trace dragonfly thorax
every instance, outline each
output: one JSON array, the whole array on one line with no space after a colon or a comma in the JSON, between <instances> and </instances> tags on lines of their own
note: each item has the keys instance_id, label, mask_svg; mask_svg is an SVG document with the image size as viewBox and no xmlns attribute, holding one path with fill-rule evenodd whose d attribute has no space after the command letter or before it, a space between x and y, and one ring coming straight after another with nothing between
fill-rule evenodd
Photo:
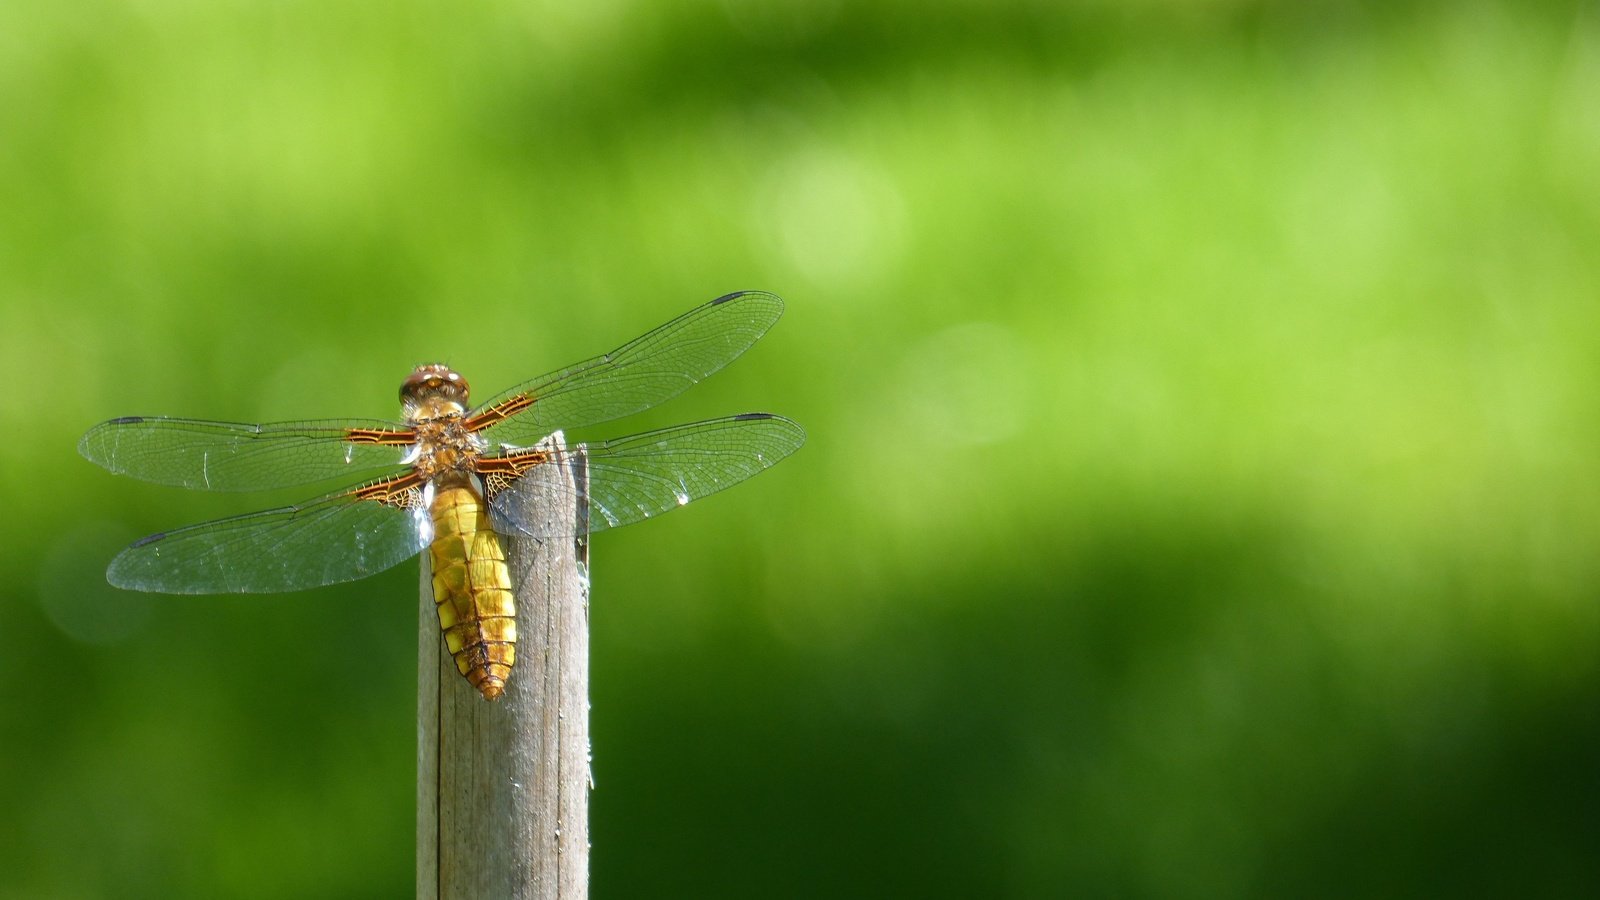
<instances>
[{"instance_id":1,"label":"dragonfly thorax","mask_svg":"<svg viewBox=\"0 0 1600 900\"><path fill-rule=\"evenodd\" d=\"M430 481L441 478L453 481L470 473L483 448L481 440L472 434L465 422L469 389L468 382L458 373L443 364L428 364L417 367L403 383L400 391L405 417L415 430L416 440L405 460Z\"/></svg>"},{"instance_id":2,"label":"dragonfly thorax","mask_svg":"<svg viewBox=\"0 0 1600 900\"><path fill-rule=\"evenodd\" d=\"M411 419L417 438L405 460L420 474L431 481L441 479L448 481L461 480L452 476L468 477L474 470L474 461L480 457L484 448L483 441L466 428L464 412L459 410L438 415Z\"/></svg>"}]
</instances>

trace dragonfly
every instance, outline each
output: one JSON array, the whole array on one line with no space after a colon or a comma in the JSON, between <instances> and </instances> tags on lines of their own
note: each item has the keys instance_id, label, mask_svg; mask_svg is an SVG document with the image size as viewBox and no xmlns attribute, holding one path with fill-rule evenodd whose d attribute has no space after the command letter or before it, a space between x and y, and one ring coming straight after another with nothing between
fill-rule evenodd
<instances>
[{"instance_id":1,"label":"dragonfly","mask_svg":"<svg viewBox=\"0 0 1600 900\"><path fill-rule=\"evenodd\" d=\"M784 302L771 292L745 291L718 297L611 351L517 385L472 407L466 378L442 363L417 366L400 386L402 421L351 419L255 424L140 416L114 418L88 429L79 442L80 454L112 472L159 484L207 491L256 491L352 479L357 483L309 501L152 534L133 543L111 561L106 574L111 585L131 590L185 594L290 592L367 577L427 552L442 637L462 676L488 700L500 698L515 661L515 590L506 560L506 540L549 540L636 523L751 478L801 448L806 435L798 423L770 413L745 413L564 448L552 435L630 415L670 399L731 362L756 342L781 316ZM577 521L553 523L536 513L540 492L563 491L588 514ZM549 477L551 471L582 462L588 476L580 481Z\"/></svg>"}]
</instances>

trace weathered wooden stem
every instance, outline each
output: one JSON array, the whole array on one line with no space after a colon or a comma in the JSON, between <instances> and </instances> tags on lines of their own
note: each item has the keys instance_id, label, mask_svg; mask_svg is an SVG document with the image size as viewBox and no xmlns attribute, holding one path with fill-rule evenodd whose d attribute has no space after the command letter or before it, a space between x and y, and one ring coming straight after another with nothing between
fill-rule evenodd
<instances>
[{"instance_id":1,"label":"weathered wooden stem","mask_svg":"<svg viewBox=\"0 0 1600 900\"><path fill-rule=\"evenodd\" d=\"M589 756L588 699L587 542L576 487L587 483L583 457L581 452L526 487L540 492L540 517L578 532L578 538L505 540L517 607L518 638L515 663L502 698L487 702L460 674L442 645L426 552L423 556L419 621L417 896L421 900L484 898L572 900L587 897Z\"/></svg>"}]
</instances>

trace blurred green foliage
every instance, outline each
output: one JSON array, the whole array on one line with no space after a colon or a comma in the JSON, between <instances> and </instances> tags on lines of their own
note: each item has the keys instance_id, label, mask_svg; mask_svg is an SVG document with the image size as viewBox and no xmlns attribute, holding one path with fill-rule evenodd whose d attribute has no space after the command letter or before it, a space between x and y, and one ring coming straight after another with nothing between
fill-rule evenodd
<instances>
[{"instance_id":1,"label":"blurred green foliage","mask_svg":"<svg viewBox=\"0 0 1600 900\"><path fill-rule=\"evenodd\" d=\"M593 597L595 897L1580 896L1600 886L1600 414L1600 268L1600 16L1592 4L1256 2L1249 0L681 3L7 0L0 8L0 390L0 481L11 513L0 522L0 897L398 897L412 891L414 569L351 585L280 597L149 597L110 590L101 571L118 546L139 534L290 498L194 495L110 477L72 452L84 427L117 414L168 414L240 420L394 415L393 393L411 364L443 359L485 392L604 350L721 292L754 286L788 297L790 314L747 358L665 408L596 435L756 408L787 413L811 431L802 453L756 481L658 522L597 538Z\"/></svg>"}]
</instances>

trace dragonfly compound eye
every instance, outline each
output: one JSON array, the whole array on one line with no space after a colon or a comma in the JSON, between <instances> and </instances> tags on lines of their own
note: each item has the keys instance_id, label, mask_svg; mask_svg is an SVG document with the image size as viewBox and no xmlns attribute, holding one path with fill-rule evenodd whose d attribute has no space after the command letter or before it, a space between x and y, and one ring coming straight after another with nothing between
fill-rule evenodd
<instances>
[{"instance_id":1,"label":"dragonfly compound eye","mask_svg":"<svg viewBox=\"0 0 1600 900\"><path fill-rule=\"evenodd\" d=\"M460 374L441 364L428 364L417 367L405 380L400 389L400 399L404 402L414 402L434 398L442 398L465 404L470 390L468 383Z\"/></svg>"}]
</instances>

